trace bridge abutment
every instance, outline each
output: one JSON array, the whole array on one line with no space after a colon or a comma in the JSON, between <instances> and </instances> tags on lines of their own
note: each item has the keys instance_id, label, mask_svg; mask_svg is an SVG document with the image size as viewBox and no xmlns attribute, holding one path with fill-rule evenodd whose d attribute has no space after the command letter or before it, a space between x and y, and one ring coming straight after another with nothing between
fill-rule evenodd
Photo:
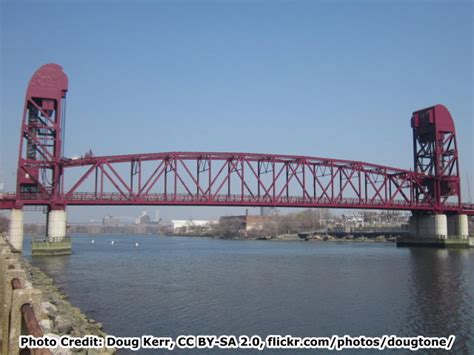
<instances>
[{"instance_id":1,"label":"bridge abutment","mask_svg":"<svg viewBox=\"0 0 474 355\"><path fill-rule=\"evenodd\" d=\"M418 246L445 247L469 248L468 227L467 215L457 214L450 215L440 214L414 214L410 217L409 224L409 233L408 237L400 238L397 242L397 246Z\"/></svg>"},{"instance_id":2,"label":"bridge abutment","mask_svg":"<svg viewBox=\"0 0 474 355\"><path fill-rule=\"evenodd\" d=\"M24 213L22 209L12 209L11 212L10 222L9 237L9 241L12 246L18 251L22 251L23 247L24 229Z\"/></svg>"}]
</instances>

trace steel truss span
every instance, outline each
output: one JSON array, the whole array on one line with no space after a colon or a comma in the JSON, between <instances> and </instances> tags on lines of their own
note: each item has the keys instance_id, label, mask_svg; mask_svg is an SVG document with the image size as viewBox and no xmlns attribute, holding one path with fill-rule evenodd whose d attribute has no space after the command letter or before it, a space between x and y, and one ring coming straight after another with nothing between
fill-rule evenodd
<instances>
[{"instance_id":1,"label":"steel truss span","mask_svg":"<svg viewBox=\"0 0 474 355\"><path fill-rule=\"evenodd\" d=\"M20 199L24 204L50 204L53 199L60 205L176 205L308 207L413 210L433 210L436 204L423 182L426 175L411 171L360 162L300 156L276 155L241 153L170 152L164 153L93 157L63 160L60 165L65 180L71 182L56 196L46 193L21 194ZM445 202L443 210L459 211L462 207L455 203Z\"/></svg>"},{"instance_id":2,"label":"steel truss span","mask_svg":"<svg viewBox=\"0 0 474 355\"><path fill-rule=\"evenodd\" d=\"M437 105L414 112L411 118L414 166L412 171L360 162L301 156L237 153L176 152L111 156L94 156L91 151L79 158L64 159L63 149L66 120L66 97L68 90L68 77L58 64L45 64L35 72L27 88L21 124L16 193L0 195L0 209L21 208L25 205L45 205L49 210L63 209L68 205L177 205L307 207L409 210L413 212L474 214L474 206L461 203L461 180L454 122L446 106Z\"/></svg>"}]
</instances>

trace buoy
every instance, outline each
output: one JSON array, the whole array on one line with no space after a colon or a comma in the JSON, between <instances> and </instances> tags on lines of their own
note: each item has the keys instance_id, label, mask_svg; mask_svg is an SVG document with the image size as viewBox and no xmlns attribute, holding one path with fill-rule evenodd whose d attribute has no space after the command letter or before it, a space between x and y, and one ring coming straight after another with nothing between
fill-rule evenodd
<instances>
[{"instance_id":1,"label":"buoy","mask_svg":"<svg viewBox=\"0 0 474 355\"><path fill-rule=\"evenodd\" d=\"M114 241L111 241L111 245L114 245Z\"/></svg>"}]
</instances>

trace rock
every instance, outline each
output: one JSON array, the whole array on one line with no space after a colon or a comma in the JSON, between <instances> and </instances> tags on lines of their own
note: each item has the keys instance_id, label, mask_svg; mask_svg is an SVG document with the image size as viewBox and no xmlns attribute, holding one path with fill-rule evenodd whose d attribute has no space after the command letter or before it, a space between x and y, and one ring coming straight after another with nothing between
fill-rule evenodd
<instances>
[{"instance_id":1,"label":"rock","mask_svg":"<svg viewBox=\"0 0 474 355\"><path fill-rule=\"evenodd\" d=\"M50 299L50 303L54 305L58 305L58 304L61 300L59 295L55 293L51 293L49 299Z\"/></svg>"},{"instance_id":2,"label":"rock","mask_svg":"<svg viewBox=\"0 0 474 355\"><path fill-rule=\"evenodd\" d=\"M44 310L48 313L51 311L53 312L57 312L57 307L51 303L46 301L47 302L42 302L41 304Z\"/></svg>"},{"instance_id":3,"label":"rock","mask_svg":"<svg viewBox=\"0 0 474 355\"><path fill-rule=\"evenodd\" d=\"M70 349L63 348L60 346L58 346L58 347L50 349L51 354L54 355L71 355L72 353ZM59 339L60 337L56 334L50 333L44 335L50 337L57 339L59 345Z\"/></svg>"},{"instance_id":4,"label":"rock","mask_svg":"<svg viewBox=\"0 0 474 355\"><path fill-rule=\"evenodd\" d=\"M42 329L44 334L46 333L50 333L52 328L52 323L50 319L43 319L39 321L39 324Z\"/></svg>"},{"instance_id":5,"label":"rock","mask_svg":"<svg viewBox=\"0 0 474 355\"><path fill-rule=\"evenodd\" d=\"M95 326L99 328L100 329L104 328L103 327L103 324L101 322L97 322L96 324L95 322Z\"/></svg>"},{"instance_id":6,"label":"rock","mask_svg":"<svg viewBox=\"0 0 474 355\"><path fill-rule=\"evenodd\" d=\"M59 333L66 334L71 332L73 327L73 323L71 318L67 316L63 315L60 315L55 318L55 326Z\"/></svg>"},{"instance_id":7,"label":"rock","mask_svg":"<svg viewBox=\"0 0 474 355\"><path fill-rule=\"evenodd\" d=\"M102 323L89 319L82 313L80 309L70 304L67 297L60 292L53 279L44 274L40 269L33 267L24 260L20 260L33 286L41 290L42 298L41 306L48 318L42 319L39 322L44 334L58 339L62 335L69 335L77 337L82 337L86 335L95 335L103 337L107 335L102 329ZM51 349L51 353L55 355L66 355L79 354L84 355L91 354L114 354L117 349L65 349L60 347L55 349Z\"/></svg>"}]
</instances>

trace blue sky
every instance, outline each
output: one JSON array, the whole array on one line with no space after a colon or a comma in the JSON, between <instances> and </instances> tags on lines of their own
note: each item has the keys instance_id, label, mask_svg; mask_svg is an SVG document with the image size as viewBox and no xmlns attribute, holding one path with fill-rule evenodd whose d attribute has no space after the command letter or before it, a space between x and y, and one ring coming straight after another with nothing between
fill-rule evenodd
<instances>
[{"instance_id":1,"label":"blue sky","mask_svg":"<svg viewBox=\"0 0 474 355\"><path fill-rule=\"evenodd\" d=\"M13 190L22 106L28 80L38 67L51 61L62 65L69 78L67 111L66 156L80 155L91 148L96 155L169 151L235 151L310 155L366 161L404 168L413 168L410 112L438 103L446 105L455 119L461 156L464 200L469 200L466 177L470 177L471 195L474 195L473 133L473 5L471 1L120 1L3 1L1 5L1 132L2 177L7 190ZM234 208L159 208L164 218L211 217L242 211ZM136 215L143 207L131 208L71 208L70 221L80 221L107 215Z\"/></svg>"}]
</instances>

